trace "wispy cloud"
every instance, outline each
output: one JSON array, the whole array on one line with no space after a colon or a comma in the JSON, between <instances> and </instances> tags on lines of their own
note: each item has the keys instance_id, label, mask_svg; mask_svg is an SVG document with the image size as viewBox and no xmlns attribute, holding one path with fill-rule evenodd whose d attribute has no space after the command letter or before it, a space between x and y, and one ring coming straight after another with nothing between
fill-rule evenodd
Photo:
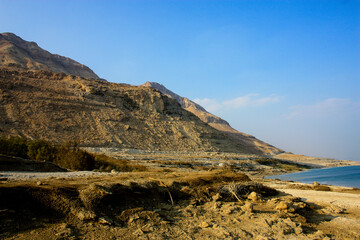
<instances>
[{"instance_id":1,"label":"wispy cloud","mask_svg":"<svg viewBox=\"0 0 360 240\"><path fill-rule=\"evenodd\" d=\"M247 107L255 107L262 106L267 104L279 102L281 97L275 95L271 95L267 97L260 97L259 94L249 94L247 95L228 100L222 101L221 102L215 99L203 98L205 99L194 99L194 101L202 106L207 110L211 112L231 110Z\"/></svg>"},{"instance_id":2,"label":"wispy cloud","mask_svg":"<svg viewBox=\"0 0 360 240\"><path fill-rule=\"evenodd\" d=\"M358 112L360 111L360 102L353 102L349 99L345 98L329 98L322 101L313 104L305 105L295 105L290 108L290 113L284 115L287 119L298 118L302 119L307 118L319 118L333 116L337 116L346 114L346 115Z\"/></svg>"}]
</instances>

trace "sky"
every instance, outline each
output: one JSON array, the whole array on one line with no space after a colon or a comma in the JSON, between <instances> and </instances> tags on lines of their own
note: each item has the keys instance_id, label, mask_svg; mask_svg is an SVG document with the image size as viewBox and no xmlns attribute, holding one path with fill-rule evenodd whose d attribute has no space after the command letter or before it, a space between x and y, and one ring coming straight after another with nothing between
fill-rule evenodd
<instances>
[{"instance_id":1,"label":"sky","mask_svg":"<svg viewBox=\"0 0 360 240\"><path fill-rule=\"evenodd\" d=\"M37 42L39 46L51 52L66 56L86 65L108 81L138 85L148 81L159 82L174 92L195 101L211 112L225 119L236 129L254 136L286 151L304 155L360 161L360 0L326 0L278 1L182 0L162 0L96 1L0 0L0 32L13 32L25 40Z\"/></svg>"}]
</instances>

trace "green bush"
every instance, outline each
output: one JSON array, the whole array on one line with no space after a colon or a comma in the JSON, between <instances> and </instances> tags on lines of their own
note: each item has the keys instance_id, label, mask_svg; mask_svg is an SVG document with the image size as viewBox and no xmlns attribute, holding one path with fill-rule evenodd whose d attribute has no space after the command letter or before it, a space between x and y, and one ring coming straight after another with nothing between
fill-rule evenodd
<instances>
[{"instance_id":1,"label":"green bush","mask_svg":"<svg viewBox=\"0 0 360 240\"><path fill-rule=\"evenodd\" d=\"M69 141L71 142L67 142L61 146L57 146L57 152L56 157L54 161L54 163L60 166L61 167L76 170L90 170L94 169L95 165L94 156L86 151L82 150L78 147L78 142L74 141Z\"/></svg>"},{"instance_id":2,"label":"green bush","mask_svg":"<svg viewBox=\"0 0 360 240\"><path fill-rule=\"evenodd\" d=\"M27 158L38 161L44 161L51 162L63 168L74 170L92 170L96 168L105 171L110 171L113 169L123 172L141 171L145 171L147 170L146 166L131 163L129 160L120 160L104 155L95 155L87 152L79 148L79 141L68 141L61 145L57 145L45 140L27 140L21 137L8 137L0 136L0 154L25 158Z\"/></svg>"},{"instance_id":3,"label":"green bush","mask_svg":"<svg viewBox=\"0 0 360 240\"><path fill-rule=\"evenodd\" d=\"M18 157L27 158L27 154L28 148L26 139L22 137L9 137L1 136L0 139L0 154Z\"/></svg>"},{"instance_id":4,"label":"green bush","mask_svg":"<svg viewBox=\"0 0 360 240\"><path fill-rule=\"evenodd\" d=\"M27 148L28 146L28 150L27 154L30 159L40 161L46 161L53 162L56 156L56 150L55 146L51 143L47 141L43 140L36 140L28 143Z\"/></svg>"}]
</instances>

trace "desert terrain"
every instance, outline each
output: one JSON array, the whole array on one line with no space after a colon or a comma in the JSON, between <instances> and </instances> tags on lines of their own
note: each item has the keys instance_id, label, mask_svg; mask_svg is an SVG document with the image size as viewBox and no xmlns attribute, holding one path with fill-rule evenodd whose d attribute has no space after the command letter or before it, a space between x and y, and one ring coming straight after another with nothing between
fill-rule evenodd
<instances>
[{"instance_id":1,"label":"desert terrain","mask_svg":"<svg viewBox=\"0 0 360 240\"><path fill-rule=\"evenodd\" d=\"M68 172L18 172L0 172L1 216L0 226L2 239L359 239L360 213L360 189L298 183L275 180L263 179L267 175L297 171L305 166L290 162L286 165L272 167L257 163L243 155L235 154L200 153L171 152L119 151L106 149L107 153L128 158L134 164L142 165L147 163L145 172L121 172L114 170L107 172L92 171Z\"/></svg>"},{"instance_id":2,"label":"desert terrain","mask_svg":"<svg viewBox=\"0 0 360 240\"><path fill-rule=\"evenodd\" d=\"M148 83L141 86L113 83L100 78L89 68L71 59L47 52L35 43L26 41L11 33L2 33L0 40L0 239L215 239L360 239L360 189L264 179L268 176L317 168L360 165L356 162L310 157L288 153L251 135L235 130L224 120L208 112L199 105L166 89L162 84Z\"/></svg>"}]
</instances>

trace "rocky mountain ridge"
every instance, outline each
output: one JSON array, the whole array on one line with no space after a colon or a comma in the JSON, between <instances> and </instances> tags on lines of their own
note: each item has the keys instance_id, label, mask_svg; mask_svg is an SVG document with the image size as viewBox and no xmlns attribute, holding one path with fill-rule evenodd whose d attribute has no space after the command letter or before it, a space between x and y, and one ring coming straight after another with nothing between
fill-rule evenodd
<instances>
[{"instance_id":1,"label":"rocky mountain ridge","mask_svg":"<svg viewBox=\"0 0 360 240\"><path fill-rule=\"evenodd\" d=\"M205 151L236 152L250 154L263 154L251 145L242 145L233 141L225 134L213 128L191 113L183 109L177 101L164 95L157 90L151 88L134 86L78 77L64 74L44 71L32 71L12 70L0 68L0 135L18 135L33 139L43 138L57 142L76 139L80 139L83 146L101 146L153 150Z\"/></svg>"},{"instance_id":2,"label":"rocky mountain ridge","mask_svg":"<svg viewBox=\"0 0 360 240\"><path fill-rule=\"evenodd\" d=\"M7 67L25 70L42 70L79 76L86 78L100 79L90 68L71 59L56 54L52 54L41 48L34 42L30 42L26 41L12 33L2 33L0 36L0 67Z\"/></svg>"},{"instance_id":3,"label":"rocky mountain ridge","mask_svg":"<svg viewBox=\"0 0 360 240\"><path fill-rule=\"evenodd\" d=\"M182 97L167 89L164 85L154 82L147 82L140 86L151 87L158 90L169 97L177 100L184 109L192 113L198 117L204 122L208 124L214 128L228 135L234 141L242 145L251 145L256 148L265 155L273 155L278 154L284 152L284 151L260 140L251 135L240 132L230 126L230 124L226 121L217 116L206 111L203 107L196 103L185 97Z\"/></svg>"},{"instance_id":4,"label":"rocky mountain ridge","mask_svg":"<svg viewBox=\"0 0 360 240\"><path fill-rule=\"evenodd\" d=\"M226 121L208 112L204 108L188 99L174 93L157 83L147 83L142 86L134 86L103 81L89 68L71 59L50 53L42 49L35 42L28 42L11 33L2 33L0 39L0 134L25 136L31 139L44 138L57 142L76 139L81 140L84 146L118 147L148 150L205 151L233 152L262 155L274 155L282 151L251 136L237 131L230 126Z\"/></svg>"}]
</instances>

